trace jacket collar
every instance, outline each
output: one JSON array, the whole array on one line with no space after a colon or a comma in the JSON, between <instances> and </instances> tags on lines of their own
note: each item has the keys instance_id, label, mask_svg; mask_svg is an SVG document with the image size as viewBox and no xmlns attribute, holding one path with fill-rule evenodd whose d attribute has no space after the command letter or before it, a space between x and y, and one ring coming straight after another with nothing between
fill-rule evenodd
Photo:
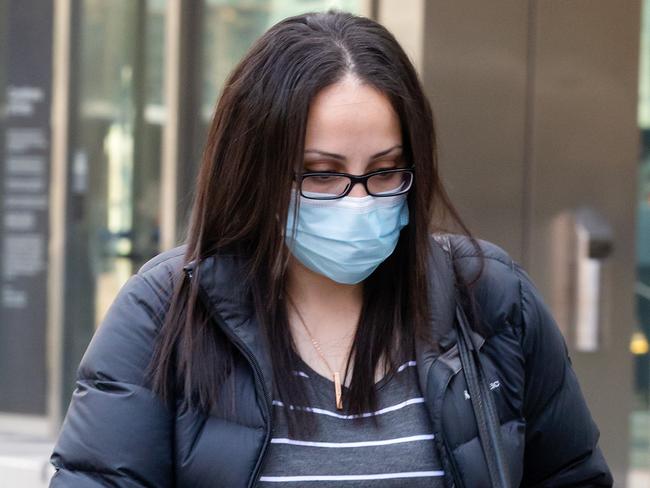
<instances>
[{"instance_id":1,"label":"jacket collar","mask_svg":"<svg viewBox=\"0 0 650 488\"><path fill-rule=\"evenodd\" d=\"M185 265L183 269L198 277L200 287L208 301L208 305L227 336L237 341L243 349L244 354L249 354L259 367L267 392L272 392L272 373L268 348L259 329L259 323L255 315L251 297L244 285L242 258L234 255L220 255L205 258L200 262L198 271L193 261ZM432 238L431 242L429 283L431 306L430 329L444 356L456 357L455 351L456 334L453 326L455 309L453 268L448 254L441 243ZM419 382L423 395L426 395L428 371L439 354L427 344L417 340L415 353ZM452 369L457 369L451 363Z\"/></svg>"},{"instance_id":2,"label":"jacket collar","mask_svg":"<svg viewBox=\"0 0 650 488\"><path fill-rule=\"evenodd\" d=\"M270 357L267 346L264 342L264 335L260 333L260 326L254 312L253 301L250 293L245 284L243 260L239 255L213 255L201 260L197 268L194 261L185 265L183 269L188 270L198 278L200 289L204 294L210 311L223 331L242 351L247 356L258 365L268 394L272 391L272 374Z\"/></svg>"}]
</instances>

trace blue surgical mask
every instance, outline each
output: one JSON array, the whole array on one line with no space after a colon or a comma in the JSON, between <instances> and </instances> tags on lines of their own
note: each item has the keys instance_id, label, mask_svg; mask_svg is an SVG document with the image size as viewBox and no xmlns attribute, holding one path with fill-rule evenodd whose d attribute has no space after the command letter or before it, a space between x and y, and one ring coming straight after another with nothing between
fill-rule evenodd
<instances>
[{"instance_id":1,"label":"blue surgical mask","mask_svg":"<svg viewBox=\"0 0 650 488\"><path fill-rule=\"evenodd\" d=\"M285 241L295 257L306 267L339 283L354 284L361 282L373 272L394 250L397 244L401 229L408 224L409 216L406 194L389 197L347 197L331 200L317 200L300 197L300 207L296 225L295 239L291 239L294 228L294 204L290 205L285 236Z\"/></svg>"}]
</instances>

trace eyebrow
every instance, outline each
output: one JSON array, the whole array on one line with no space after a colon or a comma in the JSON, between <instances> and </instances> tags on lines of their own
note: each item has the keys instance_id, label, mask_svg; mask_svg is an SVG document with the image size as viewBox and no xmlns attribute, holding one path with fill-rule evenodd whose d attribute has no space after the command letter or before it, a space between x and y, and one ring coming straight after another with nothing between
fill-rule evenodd
<instances>
[{"instance_id":1,"label":"eyebrow","mask_svg":"<svg viewBox=\"0 0 650 488\"><path fill-rule=\"evenodd\" d=\"M315 149L306 149L304 153L317 153L335 159L342 160L346 160L345 156L339 154L333 153L328 152ZM402 145L398 144L385 150L379 152L371 156L371 160L384 156L398 148L402 148Z\"/></svg>"}]
</instances>

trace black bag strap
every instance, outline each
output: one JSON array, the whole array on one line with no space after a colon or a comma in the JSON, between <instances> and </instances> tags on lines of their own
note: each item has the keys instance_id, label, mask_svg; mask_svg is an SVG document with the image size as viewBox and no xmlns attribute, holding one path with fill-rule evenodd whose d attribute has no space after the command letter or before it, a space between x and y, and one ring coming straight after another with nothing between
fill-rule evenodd
<instances>
[{"instance_id":1,"label":"black bag strap","mask_svg":"<svg viewBox=\"0 0 650 488\"><path fill-rule=\"evenodd\" d=\"M500 423L479 352L472 338L470 325L461 302L459 292L455 288L457 345L459 350L461 362L478 428L479 438L488 468L492 488L511 488L507 466L501 443ZM447 235L437 235L436 238L444 241L443 247L452 260L452 251L450 239Z\"/></svg>"},{"instance_id":2,"label":"black bag strap","mask_svg":"<svg viewBox=\"0 0 650 488\"><path fill-rule=\"evenodd\" d=\"M508 479L508 473L501 445L500 424L490 389L487 382L479 353L472 340L464 311L461 305L457 302L456 310L458 339L458 346L463 370L478 427L480 441L486 460L492 486L496 488L511 488Z\"/></svg>"}]
</instances>

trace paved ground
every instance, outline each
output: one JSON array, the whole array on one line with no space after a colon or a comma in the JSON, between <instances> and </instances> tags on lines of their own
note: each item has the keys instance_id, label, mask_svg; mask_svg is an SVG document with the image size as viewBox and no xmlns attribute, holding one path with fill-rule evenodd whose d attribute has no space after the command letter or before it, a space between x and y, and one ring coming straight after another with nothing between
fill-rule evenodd
<instances>
[{"instance_id":1,"label":"paved ground","mask_svg":"<svg viewBox=\"0 0 650 488\"><path fill-rule=\"evenodd\" d=\"M43 488L47 486L54 469L49 463L49 458L53 445L52 440L21 435L9 434L0 432L0 488Z\"/></svg>"},{"instance_id":2,"label":"paved ground","mask_svg":"<svg viewBox=\"0 0 650 488\"><path fill-rule=\"evenodd\" d=\"M650 487L650 470L634 470L629 473L628 478L628 488L646 488Z\"/></svg>"}]
</instances>

